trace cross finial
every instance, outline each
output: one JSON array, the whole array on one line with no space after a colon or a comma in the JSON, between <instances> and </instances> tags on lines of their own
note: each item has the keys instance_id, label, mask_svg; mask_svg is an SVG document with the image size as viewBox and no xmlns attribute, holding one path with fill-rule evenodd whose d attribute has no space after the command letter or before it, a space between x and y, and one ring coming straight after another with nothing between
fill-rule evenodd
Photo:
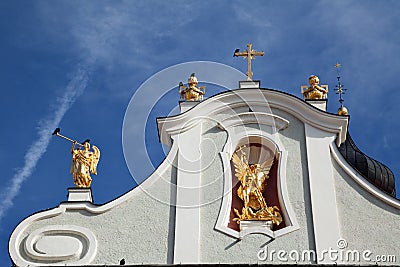
<instances>
[{"instance_id":1,"label":"cross finial","mask_svg":"<svg viewBox=\"0 0 400 267\"><path fill-rule=\"evenodd\" d=\"M338 84L335 86L336 94L339 94L339 101L342 106L343 100L342 95L346 93L344 91L348 90L344 88L340 81L340 70L341 64L336 62L335 67L337 70L337 74L338 72L337 78Z\"/></svg>"},{"instance_id":2,"label":"cross finial","mask_svg":"<svg viewBox=\"0 0 400 267\"><path fill-rule=\"evenodd\" d=\"M236 49L233 56L235 57L242 56L244 57L242 58L247 58L248 62L248 70L246 73L248 80L252 80L253 72L252 74L251 67L251 61L257 56L264 56L265 53L263 51L259 52L256 52L258 51L252 49L252 44L250 43L248 44L247 45L247 50L240 52L240 49Z\"/></svg>"},{"instance_id":3,"label":"cross finial","mask_svg":"<svg viewBox=\"0 0 400 267\"><path fill-rule=\"evenodd\" d=\"M343 88L343 86L341 83L340 78L340 70L341 64L337 63L336 62L335 67L337 70L337 80L338 82L336 86L335 87L336 94L339 94L339 98L340 106L338 110L338 114L341 115L348 115L348 111L347 108L345 108L343 104L344 100L343 101L342 95L346 93L344 92L348 89Z\"/></svg>"}]
</instances>

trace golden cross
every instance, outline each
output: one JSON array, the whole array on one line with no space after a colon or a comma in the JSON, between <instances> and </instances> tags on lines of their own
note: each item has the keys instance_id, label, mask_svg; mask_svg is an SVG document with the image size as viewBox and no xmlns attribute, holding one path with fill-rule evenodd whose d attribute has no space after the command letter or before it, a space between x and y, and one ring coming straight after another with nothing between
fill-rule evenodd
<instances>
[{"instance_id":1,"label":"golden cross","mask_svg":"<svg viewBox=\"0 0 400 267\"><path fill-rule=\"evenodd\" d=\"M252 49L252 44L250 43L248 44L247 45L247 50L240 52L239 53L239 49L236 49L235 53L234 51L234 56L238 57L239 56L243 56L243 58L247 58L248 62L248 70L246 73L247 78L248 76L248 80L252 80L253 72L252 74L251 67L251 60L252 60L257 56L264 56L264 52L257 52L257 51Z\"/></svg>"}]
</instances>

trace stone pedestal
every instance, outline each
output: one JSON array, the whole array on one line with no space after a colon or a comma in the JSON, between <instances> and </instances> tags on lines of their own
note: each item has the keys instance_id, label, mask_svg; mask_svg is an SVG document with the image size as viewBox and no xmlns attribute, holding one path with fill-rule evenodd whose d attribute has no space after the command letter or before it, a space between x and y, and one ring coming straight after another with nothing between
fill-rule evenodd
<instances>
[{"instance_id":1,"label":"stone pedestal","mask_svg":"<svg viewBox=\"0 0 400 267\"><path fill-rule=\"evenodd\" d=\"M180 112L183 113L189 110L201 102L202 101L181 101L179 102L180 108Z\"/></svg>"},{"instance_id":2,"label":"stone pedestal","mask_svg":"<svg viewBox=\"0 0 400 267\"><path fill-rule=\"evenodd\" d=\"M327 103L327 99L305 99L306 102L319 109L323 111L326 111Z\"/></svg>"},{"instance_id":3,"label":"stone pedestal","mask_svg":"<svg viewBox=\"0 0 400 267\"><path fill-rule=\"evenodd\" d=\"M260 81L246 80L248 81L239 81L239 88L241 89L260 88Z\"/></svg>"},{"instance_id":4,"label":"stone pedestal","mask_svg":"<svg viewBox=\"0 0 400 267\"><path fill-rule=\"evenodd\" d=\"M68 188L68 202L80 202L84 201L93 202L91 188Z\"/></svg>"},{"instance_id":5,"label":"stone pedestal","mask_svg":"<svg viewBox=\"0 0 400 267\"><path fill-rule=\"evenodd\" d=\"M248 220L250 221L240 221L240 231L252 230L263 229L271 230L272 231L273 226L273 222L271 221L259 221L251 220L253 221Z\"/></svg>"}]
</instances>

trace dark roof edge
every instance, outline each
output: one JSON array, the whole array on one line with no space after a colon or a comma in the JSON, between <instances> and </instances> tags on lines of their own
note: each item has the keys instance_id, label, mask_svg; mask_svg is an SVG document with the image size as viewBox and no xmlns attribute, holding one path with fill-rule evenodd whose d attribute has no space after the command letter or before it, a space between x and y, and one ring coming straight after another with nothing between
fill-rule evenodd
<instances>
[{"instance_id":1,"label":"dark roof edge","mask_svg":"<svg viewBox=\"0 0 400 267\"><path fill-rule=\"evenodd\" d=\"M368 156L359 149L353 140L348 131L346 140L339 148L340 153L349 164L361 175L368 181L373 185L378 188L382 191L396 198L395 181L393 172L384 164Z\"/></svg>"}]
</instances>

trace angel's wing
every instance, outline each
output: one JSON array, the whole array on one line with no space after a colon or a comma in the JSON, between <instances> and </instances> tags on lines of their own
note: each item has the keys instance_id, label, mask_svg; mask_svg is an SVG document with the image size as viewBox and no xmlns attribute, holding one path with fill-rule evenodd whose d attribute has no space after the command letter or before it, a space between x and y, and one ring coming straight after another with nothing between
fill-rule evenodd
<instances>
[{"instance_id":1,"label":"angel's wing","mask_svg":"<svg viewBox=\"0 0 400 267\"><path fill-rule=\"evenodd\" d=\"M90 170L93 174L97 174L97 165L99 161L100 155L100 151L97 147L93 145L92 148L94 152L92 156L91 164L90 166Z\"/></svg>"},{"instance_id":2,"label":"angel's wing","mask_svg":"<svg viewBox=\"0 0 400 267\"><path fill-rule=\"evenodd\" d=\"M257 175L258 183L262 188L264 184L264 181L269 178L269 172L274 162L274 157L271 157L261 164L257 166Z\"/></svg>"},{"instance_id":3,"label":"angel's wing","mask_svg":"<svg viewBox=\"0 0 400 267\"><path fill-rule=\"evenodd\" d=\"M272 166L274 161L274 157L271 157L264 162L258 167L258 171L264 172L267 176Z\"/></svg>"},{"instance_id":4,"label":"angel's wing","mask_svg":"<svg viewBox=\"0 0 400 267\"><path fill-rule=\"evenodd\" d=\"M235 170L235 176L242 182L243 177L246 175L247 171L247 166L248 168L247 162L243 162L235 152L232 157L232 161L234 162Z\"/></svg>"}]
</instances>

